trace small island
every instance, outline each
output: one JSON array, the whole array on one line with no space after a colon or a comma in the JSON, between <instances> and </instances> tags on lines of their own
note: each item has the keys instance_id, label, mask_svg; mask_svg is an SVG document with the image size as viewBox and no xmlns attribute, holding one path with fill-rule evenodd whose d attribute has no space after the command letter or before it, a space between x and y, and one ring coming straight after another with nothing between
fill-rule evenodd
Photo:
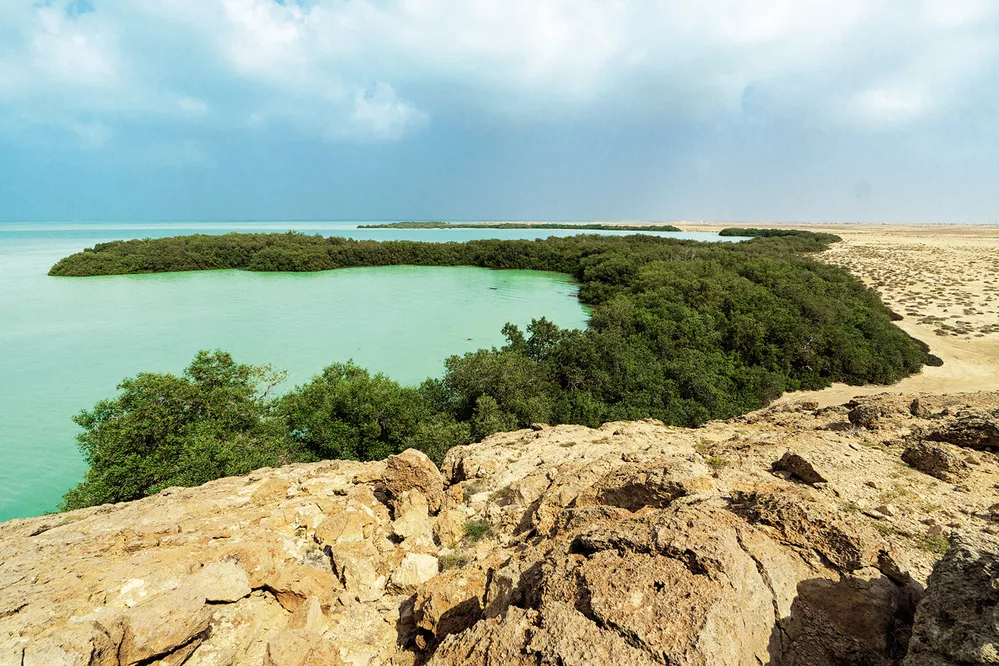
<instances>
[{"instance_id":1,"label":"small island","mask_svg":"<svg viewBox=\"0 0 999 666\"><path fill-rule=\"evenodd\" d=\"M490 229L516 230L531 229L554 230L607 231L654 232L681 232L681 229L673 225L661 224L638 225L632 224L566 223L531 223L527 222L505 223L455 223L440 221L402 221L398 222L358 225L358 229Z\"/></svg>"}]
</instances>

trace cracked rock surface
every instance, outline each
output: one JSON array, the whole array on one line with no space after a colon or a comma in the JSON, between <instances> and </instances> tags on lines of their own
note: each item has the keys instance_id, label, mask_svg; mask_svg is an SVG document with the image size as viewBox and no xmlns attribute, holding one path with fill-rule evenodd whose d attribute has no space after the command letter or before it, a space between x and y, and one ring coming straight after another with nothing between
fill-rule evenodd
<instances>
[{"instance_id":1,"label":"cracked rock surface","mask_svg":"<svg viewBox=\"0 0 999 666\"><path fill-rule=\"evenodd\" d=\"M914 397L884 394L825 409L792 403L696 429L672 428L653 421L609 423L596 430L578 426L540 427L496 435L450 452L440 470L415 450L373 463L334 461L263 470L193 488L170 488L149 499L0 524L0 666L415 665L501 664L872 665L907 664L987 663L996 629L988 611L948 616L947 608L994 606L999 465L990 444L999 393L919 397L920 410L909 409ZM951 466L947 474L915 469L905 462L920 445ZM849 415L859 407L878 415L876 429L858 428ZM952 626L962 649L950 655L941 629ZM956 545L929 577L952 535Z\"/></svg>"}]
</instances>

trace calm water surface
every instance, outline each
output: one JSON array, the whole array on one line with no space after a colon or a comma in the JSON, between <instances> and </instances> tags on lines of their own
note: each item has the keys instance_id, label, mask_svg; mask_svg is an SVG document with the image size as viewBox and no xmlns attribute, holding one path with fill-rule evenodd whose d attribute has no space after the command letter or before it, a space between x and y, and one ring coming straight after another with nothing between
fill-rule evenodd
<instances>
[{"instance_id":1,"label":"calm water surface","mask_svg":"<svg viewBox=\"0 0 999 666\"><path fill-rule=\"evenodd\" d=\"M100 399L114 395L117 382L142 370L179 373L199 349L225 348L242 363L270 363L289 372L289 385L303 383L331 362L350 360L410 385L441 374L446 356L502 343L501 328L508 320L522 325L543 315L564 327L585 327L586 315L570 279L562 274L458 267L397 267L357 268L319 273L251 273L231 271L85 278L51 278L45 274L59 258L99 242L118 239L236 231L299 231L377 240L461 241L482 238L529 238L574 235L574 231L486 230L357 230L353 224L184 224L4 223L0 225L0 521L54 511L62 494L80 479L86 469L73 440L78 429L69 417ZM717 237L711 233L662 234L708 241Z\"/></svg>"}]
</instances>

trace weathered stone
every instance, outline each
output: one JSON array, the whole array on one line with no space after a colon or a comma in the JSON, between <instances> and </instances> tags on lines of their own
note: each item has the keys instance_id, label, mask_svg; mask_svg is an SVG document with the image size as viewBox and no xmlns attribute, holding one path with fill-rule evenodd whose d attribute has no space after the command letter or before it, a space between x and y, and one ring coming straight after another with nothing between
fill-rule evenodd
<instances>
[{"instance_id":1,"label":"weathered stone","mask_svg":"<svg viewBox=\"0 0 999 666\"><path fill-rule=\"evenodd\" d=\"M464 535L463 527L466 519L464 512L456 510L442 511L436 519L433 528L433 534L435 542L441 546L449 548L454 546L460 542Z\"/></svg>"},{"instance_id":2,"label":"weathered stone","mask_svg":"<svg viewBox=\"0 0 999 666\"><path fill-rule=\"evenodd\" d=\"M879 553L883 548L883 540L873 529L861 522L851 523L837 508L786 492L782 494L753 492L736 494L736 503L733 508L753 522L770 526L777 530L786 542L816 550L840 571L847 572L876 565Z\"/></svg>"},{"instance_id":3,"label":"weathered stone","mask_svg":"<svg viewBox=\"0 0 999 666\"><path fill-rule=\"evenodd\" d=\"M935 566L929 578L925 595L917 608L909 650L903 666L963 666L973 664L999 664L999 579L999 539L985 535L962 535L953 539L951 548Z\"/></svg>"},{"instance_id":4,"label":"weathered stone","mask_svg":"<svg viewBox=\"0 0 999 666\"><path fill-rule=\"evenodd\" d=\"M393 571L390 581L393 587L401 591L410 591L415 589L438 574L439 569L438 558L431 555L418 553L409 553L404 558L399 566Z\"/></svg>"},{"instance_id":5,"label":"weathered stone","mask_svg":"<svg viewBox=\"0 0 999 666\"><path fill-rule=\"evenodd\" d=\"M792 451L786 451L782 458L772 464L772 470L786 472L792 476L808 484L824 483L828 480L815 468L813 464L800 455Z\"/></svg>"},{"instance_id":6,"label":"weathered stone","mask_svg":"<svg viewBox=\"0 0 999 666\"><path fill-rule=\"evenodd\" d=\"M928 418L929 414L929 410L921 404L920 399L917 397L912 400L909 406L909 411L912 416L919 418Z\"/></svg>"},{"instance_id":7,"label":"weathered stone","mask_svg":"<svg viewBox=\"0 0 999 666\"><path fill-rule=\"evenodd\" d=\"M325 519L316 529L316 539L321 543L333 546L338 544L363 542L370 535L376 520L373 516L366 512L353 507L347 507L346 509Z\"/></svg>"},{"instance_id":8,"label":"weathered stone","mask_svg":"<svg viewBox=\"0 0 999 666\"><path fill-rule=\"evenodd\" d=\"M448 635L462 631L474 625L482 616L482 600L485 594L487 582L487 572L477 567L463 570L448 571L424 583L418 590L415 602L414 613L416 624L421 633L417 637L417 644L423 651L431 647Z\"/></svg>"},{"instance_id":9,"label":"weathered stone","mask_svg":"<svg viewBox=\"0 0 999 666\"><path fill-rule=\"evenodd\" d=\"M862 404L855 407L849 412L848 417L850 423L859 428L873 429L877 427L881 414L880 410L875 406L867 404Z\"/></svg>"},{"instance_id":10,"label":"weathered stone","mask_svg":"<svg viewBox=\"0 0 999 666\"><path fill-rule=\"evenodd\" d=\"M394 533L402 539L423 535L429 535L433 533L434 524L429 515L429 506L423 493L418 490L410 490L402 493L396 503L395 508L396 518L392 525Z\"/></svg>"},{"instance_id":11,"label":"weathered stone","mask_svg":"<svg viewBox=\"0 0 999 666\"><path fill-rule=\"evenodd\" d=\"M212 611L206 604L206 597L189 588L184 588L159 594L129 609L125 615L125 631L119 654L120 661L123 666L130 666L151 660L156 657L161 658L193 641L203 638L209 627Z\"/></svg>"},{"instance_id":12,"label":"weathered stone","mask_svg":"<svg viewBox=\"0 0 999 666\"><path fill-rule=\"evenodd\" d=\"M780 632L775 632L771 650L776 664L826 664L849 663L887 666L905 654L910 630L909 621L914 610L906 591L875 569L863 569L838 579L818 578L799 583L796 597L788 615L780 620Z\"/></svg>"},{"instance_id":13,"label":"weathered stone","mask_svg":"<svg viewBox=\"0 0 999 666\"><path fill-rule=\"evenodd\" d=\"M925 438L930 429L943 430L971 414L990 415L999 407L999 393L967 396L920 398L937 416L925 423L909 416L910 396L865 396L863 403L877 409L880 446L870 446L863 431L843 427L845 407L810 410L781 406L696 429L668 428L653 422L609 423L598 429L567 425L492 435L482 442L453 449L442 464L450 484L445 493L429 461L412 452L390 462L325 462L282 467L186 489L172 489L140 501L0 524L0 665L120 666L119 657L143 666L306 665L523 664L637 664L817 666L897 664L910 632L911 613L943 537L962 527L973 533L998 531L997 456L975 451L976 469L956 488L900 473L896 442ZM979 560L978 573L965 576L980 600L939 602L938 609L962 609L955 623L943 615L924 633L925 645L961 646L974 634L959 627L989 621L991 566ZM788 482L794 471L769 472L774 460L788 448L832 482L818 489ZM461 541L462 562L439 574L432 537L443 547ZM466 537L464 526L487 522L489 538ZM712 455L728 465L715 480L705 462ZM965 663L988 662L987 639ZM442 499L440 512L431 517L427 489ZM934 663L957 665L969 654L940 656Z\"/></svg>"},{"instance_id":14,"label":"weathered stone","mask_svg":"<svg viewBox=\"0 0 999 666\"><path fill-rule=\"evenodd\" d=\"M268 642L264 666L341 666L343 663L338 654L331 650L331 646L326 645L318 634L305 630L284 630Z\"/></svg>"},{"instance_id":15,"label":"weathered stone","mask_svg":"<svg viewBox=\"0 0 999 666\"><path fill-rule=\"evenodd\" d=\"M931 476L947 482L954 483L967 477L970 473L970 469L967 463L958 455L950 451L943 445L930 442L917 442L906 447L901 456L903 461L912 467Z\"/></svg>"},{"instance_id":16,"label":"weathered stone","mask_svg":"<svg viewBox=\"0 0 999 666\"><path fill-rule=\"evenodd\" d=\"M5 655L0 651L0 664L15 666L115 666L119 665L118 654L118 644L96 624L91 623L81 626L71 627L40 639L28 641L15 654Z\"/></svg>"},{"instance_id":17,"label":"weathered stone","mask_svg":"<svg viewBox=\"0 0 999 666\"><path fill-rule=\"evenodd\" d=\"M196 574L190 584L210 602L235 602L250 594L251 590L246 572L232 559L206 565Z\"/></svg>"},{"instance_id":18,"label":"weathered stone","mask_svg":"<svg viewBox=\"0 0 999 666\"><path fill-rule=\"evenodd\" d=\"M394 507L403 492L413 490L420 491L426 499L430 512L435 514L440 509L443 498L443 478L439 470L426 455L413 449L409 449L400 454L387 458L383 480L385 488Z\"/></svg>"},{"instance_id":19,"label":"weathered stone","mask_svg":"<svg viewBox=\"0 0 999 666\"><path fill-rule=\"evenodd\" d=\"M383 596L386 584L386 576L380 574L377 568L380 558L376 549L369 544L346 544L331 550L333 568L342 583L344 589L361 602L370 602L375 601Z\"/></svg>"},{"instance_id":20,"label":"weathered stone","mask_svg":"<svg viewBox=\"0 0 999 666\"><path fill-rule=\"evenodd\" d=\"M926 435L926 439L953 444L959 446L976 449L999 447L999 410L991 412L980 412L961 416L948 425L935 430Z\"/></svg>"}]
</instances>

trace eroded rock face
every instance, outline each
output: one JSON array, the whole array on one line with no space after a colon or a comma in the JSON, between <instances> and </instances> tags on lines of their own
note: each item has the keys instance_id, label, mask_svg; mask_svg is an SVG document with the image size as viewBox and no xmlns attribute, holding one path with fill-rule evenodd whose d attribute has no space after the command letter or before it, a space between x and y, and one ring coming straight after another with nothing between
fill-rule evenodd
<instances>
[{"instance_id":1,"label":"eroded rock face","mask_svg":"<svg viewBox=\"0 0 999 666\"><path fill-rule=\"evenodd\" d=\"M977 535L993 530L999 468L992 453L977 451L971 464L947 445L931 444L960 457L943 460L962 484L912 471L904 443L925 439L926 433L965 427L968 413L990 414L999 408L999 394L963 398L920 396L920 410L910 410L911 397L877 396L850 404L878 414L876 430L850 428L846 407L821 409L782 406L694 430L666 427L654 421L540 428L500 434L448 453L441 472L415 450L375 463L328 462L266 470L189 489L171 489L142 501L0 524L0 665L316 666L321 665L636 664L816 666L900 664L911 640L909 665L994 663L995 541L982 540L952 551L936 571L912 631L914 611L944 533Z\"/></svg>"},{"instance_id":2,"label":"eroded rock face","mask_svg":"<svg viewBox=\"0 0 999 666\"><path fill-rule=\"evenodd\" d=\"M999 410L987 411L981 411L975 410L970 413L964 414L953 421L928 433L927 439L954 444L960 446L975 449L999 447Z\"/></svg>"},{"instance_id":3,"label":"eroded rock face","mask_svg":"<svg viewBox=\"0 0 999 666\"><path fill-rule=\"evenodd\" d=\"M954 538L951 548L933 570L926 593L917 610L909 652L903 666L964 666L970 664L999 664L999 540L985 535L964 534Z\"/></svg>"}]
</instances>

